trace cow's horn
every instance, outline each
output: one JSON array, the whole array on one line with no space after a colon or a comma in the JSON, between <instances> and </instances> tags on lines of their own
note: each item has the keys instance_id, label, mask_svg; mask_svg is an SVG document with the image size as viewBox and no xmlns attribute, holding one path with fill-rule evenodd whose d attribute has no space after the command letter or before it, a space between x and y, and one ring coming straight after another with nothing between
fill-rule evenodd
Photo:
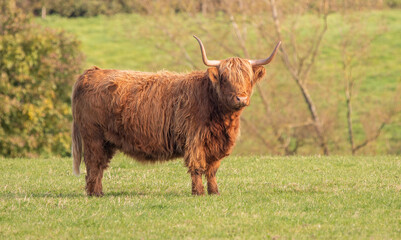
<instances>
[{"instance_id":1,"label":"cow's horn","mask_svg":"<svg viewBox=\"0 0 401 240\"><path fill-rule=\"evenodd\" d=\"M220 65L220 61L218 60L208 60L206 54L206 52L201 40L197 37L194 34L193 36L198 42L199 43L202 55L202 57L203 61L206 66L214 67L218 67Z\"/></svg>"},{"instance_id":2,"label":"cow's horn","mask_svg":"<svg viewBox=\"0 0 401 240\"><path fill-rule=\"evenodd\" d=\"M278 51L279 48L281 44L281 41L279 41L272 53L269 57L265 59L253 60L249 60L249 61L253 67L254 66L265 65L271 62L275 56Z\"/></svg>"}]
</instances>

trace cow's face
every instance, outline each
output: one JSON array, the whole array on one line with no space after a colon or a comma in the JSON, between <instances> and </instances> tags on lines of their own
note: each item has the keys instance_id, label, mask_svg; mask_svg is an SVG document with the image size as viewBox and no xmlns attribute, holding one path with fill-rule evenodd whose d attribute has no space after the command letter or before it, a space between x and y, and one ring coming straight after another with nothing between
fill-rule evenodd
<instances>
[{"instance_id":1,"label":"cow's face","mask_svg":"<svg viewBox=\"0 0 401 240\"><path fill-rule=\"evenodd\" d=\"M219 102L224 105L229 109L236 111L250 104L250 97L252 92L252 88L256 82L263 78L265 74L265 70L263 66L271 62L279 49L281 42L278 43L272 53L268 58L255 60L249 60L238 58L231 58L224 60L209 60L206 55L206 51L201 40L195 36L193 37L198 41L202 55L202 59L205 65L211 67L208 70L208 75L219 98Z\"/></svg>"},{"instance_id":2,"label":"cow's face","mask_svg":"<svg viewBox=\"0 0 401 240\"><path fill-rule=\"evenodd\" d=\"M242 108L249 105L253 86L257 82L265 76L265 68L262 66L252 66L250 62L247 60L239 58L229 58L221 61L219 67L212 67L208 69L208 75L211 82L212 82L221 104L234 111L240 110Z\"/></svg>"}]
</instances>

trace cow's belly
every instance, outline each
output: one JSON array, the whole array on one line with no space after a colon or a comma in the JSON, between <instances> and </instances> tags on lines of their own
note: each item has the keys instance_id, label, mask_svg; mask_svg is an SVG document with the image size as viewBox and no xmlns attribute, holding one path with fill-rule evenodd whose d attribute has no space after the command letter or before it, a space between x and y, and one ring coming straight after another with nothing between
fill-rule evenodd
<instances>
[{"instance_id":1,"label":"cow's belly","mask_svg":"<svg viewBox=\"0 0 401 240\"><path fill-rule=\"evenodd\" d=\"M164 161L170 160L181 157L184 155L180 152L169 152L163 151L159 149L154 149L151 151L148 149L132 148L134 149L121 149L124 153L140 161L147 161L149 162Z\"/></svg>"},{"instance_id":2,"label":"cow's belly","mask_svg":"<svg viewBox=\"0 0 401 240\"><path fill-rule=\"evenodd\" d=\"M163 138L159 136L145 135L137 132L133 133L120 134L109 132L106 135L107 140L115 145L117 149L130 156L140 161L163 161L177 158L183 156L182 144L177 144L174 140L167 138Z\"/></svg>"}]
</instances>

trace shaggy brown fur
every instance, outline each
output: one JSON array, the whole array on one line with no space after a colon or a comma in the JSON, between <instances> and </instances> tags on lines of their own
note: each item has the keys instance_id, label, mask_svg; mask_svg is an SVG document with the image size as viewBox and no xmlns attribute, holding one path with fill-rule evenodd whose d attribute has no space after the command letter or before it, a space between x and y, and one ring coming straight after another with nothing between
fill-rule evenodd
<instances>
[{"instance_id":1,"label":"shaggy brown fur","mask_svg":"<svg viewBox=\"0 0 401 240\"><path fill-rule=\"evenodd\" d=\"M248 105L253 85L265 75L264 66L252 67L248 60L237 58L230 58L222 61L219 67L211 67L205 72L200 71L183 74L164 72L153 73L115 70L105 70L93 67L80 76L74 86L72 97L73 125L73 170L78 176L83 144L84 160L87 172L86 179L86 190L89 195L101 196L103 173L117 149L141 161L163 161L183 156L192 178L192 193L196 195L205 194L201 176L206 175L208 194L219 194L216 179L216 173L220 165L220 161L231 152L239 131L240 115L244 106Z\"/></svg>"}]
</instances>

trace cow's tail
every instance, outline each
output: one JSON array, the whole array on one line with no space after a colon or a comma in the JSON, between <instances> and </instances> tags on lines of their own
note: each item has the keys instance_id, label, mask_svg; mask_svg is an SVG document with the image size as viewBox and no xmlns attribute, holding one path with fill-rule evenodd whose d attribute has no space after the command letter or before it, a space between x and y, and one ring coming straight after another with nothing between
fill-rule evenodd
<instances>
[{"instance_id":1,"label":"cow's tail","mask_svg":"<svg viewBox=\"0 0 401 240\"><path fill-rule=\"evenodd\" d=\"M81 175L80 174L80 166L82 154L82 142L81 135L79 131L78 127L75 122L73 122L72 133L72 146L73 166L73 173L77 176Z\"/></svg>"}]
</instances>

